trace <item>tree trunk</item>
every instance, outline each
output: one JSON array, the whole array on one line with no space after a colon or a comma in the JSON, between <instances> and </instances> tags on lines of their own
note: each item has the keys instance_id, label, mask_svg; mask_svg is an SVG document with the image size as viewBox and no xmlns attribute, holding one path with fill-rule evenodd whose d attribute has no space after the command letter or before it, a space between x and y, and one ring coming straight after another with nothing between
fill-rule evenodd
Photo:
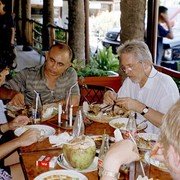
<instances>
[{"instance_id":1,"label":"tree trunk","mask_svg":"<svg viewBox=\"0 0 180 180\"><path fill-rule=\"evenodd\" d=\"M85 58L85 19L84 4L84 0L70 0L68 1L69 13L69 28L68 26L69 32L69 41L68 43L69 45L72 49L74 54L74 58L78 59L79 60L84 60Z\"/></svg>"},{"instance_id":2,"label":"tree trunk","mask_svg":"<svg viewBox=\"0 0 180 180\"><path fill-rule=\"evenodd\" d=\"M31 19L31 0L22 0L22 28L23 44L23 49L24 51L28 51L31 50L29 40L30 36L29 38L29 30L28 26L29 24L27 20L30 19Z\"/></svg>"},{"instance_id":3,"label":"tree trunk","mask_svg":"<svg viewBox=\"0 0 180 180\"><path fill-rule=\"evenodd\" d=\"M22 45L23 44L22 39L23 39L22 36L22 20L19 20L19 18L22 18L22 0L16 0L15 3L15 14L16 28L16 40L18 45Z\"/></svg>"},{"instance_id":4,"label":"tree trunk","mask_svg":"<svg viewBox=\"0 0 180 180\"><path fill-rule=\"evenodd\" d=\"M121 33L120 31L121 42L124 43L125 41L135 39L144 40L144 35L145 29L144 25L145 19L146 1L147 0L121 0L120 8L121 10L121 21L120 19L121 27Z\"/></svg>"},{"instance_id":5,"label":"tree trunk","mask_svg":"<svg viewBox=\"0 0 180 180\"><path fill-rule=\"evenodd\" d=\"M43 50L45 51L49 50L50 46L51 46L50 37L50 33L48 28L48 24L54 24L54 5L52 0L43 0L43 21L42 36Z\"/></svg>"}]
</instances>

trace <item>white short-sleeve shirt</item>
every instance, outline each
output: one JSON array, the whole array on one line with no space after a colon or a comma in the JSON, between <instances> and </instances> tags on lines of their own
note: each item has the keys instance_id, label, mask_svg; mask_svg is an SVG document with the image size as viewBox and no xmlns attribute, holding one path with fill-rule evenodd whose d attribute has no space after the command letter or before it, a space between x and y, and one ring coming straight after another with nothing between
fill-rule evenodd
<instances>
[{"instance_id":1,"label":"white short-sleeve shirt","mask_svg":"<svg viewBox=\"0 0 180 180\"><path fill-rule=\"evenodd\" d=\"M126 78L122 86L119 90L118 93L118 97L129 97L133 99L135 99L143 103L147 106L153 108L153 109L162 113L165 114L173 104L177 103L176 102L179 98L179 91L176 84L171 77L158 71L153 67L150 74L148 79L144 86L141 88L138 83L135 83L130 80L130 78ZM159 133L159 128L158 128L152 124L153 123L148 122L148 126L146 130L146 132L157 133ZM142 115L138 113L137 119L137 123L138 123L145 119Z\"/></svg>"}]
</instances>

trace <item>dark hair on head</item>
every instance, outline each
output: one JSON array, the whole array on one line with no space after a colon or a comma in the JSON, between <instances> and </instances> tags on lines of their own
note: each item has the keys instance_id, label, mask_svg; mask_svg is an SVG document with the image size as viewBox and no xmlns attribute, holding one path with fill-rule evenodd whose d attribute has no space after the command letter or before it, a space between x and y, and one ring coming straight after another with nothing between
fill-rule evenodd
<instances>
[{"instance_id":1,"label":"dark hair on head","mask_svg":"<svg viewBox=\"0 0 180 180\"><path fill-rule=\"evenodd\" d=\"M168 10L169 9L164 6L159 6L159 15L162 13L166 13Z\"/></svg>"},{"instance_id":2,"label":"dark hair on head","mask_svg":"<svg viewBox=\"0 0 180 180\"><path fill-rule=\"evenodd\" d=\"M16 68L16 66L13 66L14 62L14 61L16 57L15 52L14 54L13 50L2 50L4 51L0 51L0 73L3 69L8 68L11 70Z\"/></svg>"}]
</instances>

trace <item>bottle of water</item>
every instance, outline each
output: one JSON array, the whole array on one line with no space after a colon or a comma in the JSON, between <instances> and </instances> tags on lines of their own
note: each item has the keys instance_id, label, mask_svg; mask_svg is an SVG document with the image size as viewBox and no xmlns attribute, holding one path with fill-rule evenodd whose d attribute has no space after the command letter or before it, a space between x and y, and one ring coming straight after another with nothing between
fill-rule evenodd
<instances>
[{"instance_id":1,"label":"bottle of water","mask_svg":"<svg viewBox=\"0 0 180 180\"><path fill-rule=\"evenodd\" d=\"M99 178L101 178L103 169L103 161L107 152L109 148L109 135L105 134L103 134L102 140L102 144L100 150L98 158L98 172Z\"/></svg>"},{"instance_id":2,"label":"bottle of water","mask_svg":"<svg viewBox=\"0 0 180 180\"><path fill-rule=\"evenodd\" d=\"M127 127L126 127L128 132L130 132L132 136L135 136L137 131L136 122L135 116L135 112L131 112L129 116L129 121L128 119Z\"/></svg>"},{"instance_id":3,"label":"bottle of water","mask_svg":"<svg viewBox=\"0 0 180 180\"><path fill-rule=\"evenodd\" d=\"M85 128L82 116L82 113L80 109L78 112L77 110L76 118L73 125L73 135L72 133L73 138L77 137L81 135L84 135Z\"/></svg>"},{"instance_id":4,"label":"bottle of water","mask_svg":"<svg viewBox=\"0 0 180 180\"><path fill-rule=\"evenodd\" d=\"M35 98L33 99L32 110L32 117L31 117L33 121L34 124L40 123L42 116L42 108L43 110L41 99L39 93L35 93Z\"/></svg>"}]
</instances>

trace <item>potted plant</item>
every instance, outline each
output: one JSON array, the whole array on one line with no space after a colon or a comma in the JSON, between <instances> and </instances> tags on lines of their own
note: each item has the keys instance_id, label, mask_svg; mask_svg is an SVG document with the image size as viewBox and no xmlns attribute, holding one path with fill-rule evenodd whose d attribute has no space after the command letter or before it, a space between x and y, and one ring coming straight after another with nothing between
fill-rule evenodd
<instances>
[{"instance_id":1,"label":"potted plant","mask_svg":"<svg viewBox=\"0 0 180 180\"><path fill-rule=\"evenodd\" d=\"M76 69L79 79L79 83L82 84L88 84L97 85L108 86L112 88L116 91L118 90L121 85L122 81L121 75L120 77L119 74L119 61L116 54L115 56L112 52L112 48L111 47L107 49L106 48L102 48L104 49L98 51L98 53L90 58L90 62L87 64L85 64L83 60L79 60L75 59L72 64L72 66Z\"/></svg>"}]
</instances>

